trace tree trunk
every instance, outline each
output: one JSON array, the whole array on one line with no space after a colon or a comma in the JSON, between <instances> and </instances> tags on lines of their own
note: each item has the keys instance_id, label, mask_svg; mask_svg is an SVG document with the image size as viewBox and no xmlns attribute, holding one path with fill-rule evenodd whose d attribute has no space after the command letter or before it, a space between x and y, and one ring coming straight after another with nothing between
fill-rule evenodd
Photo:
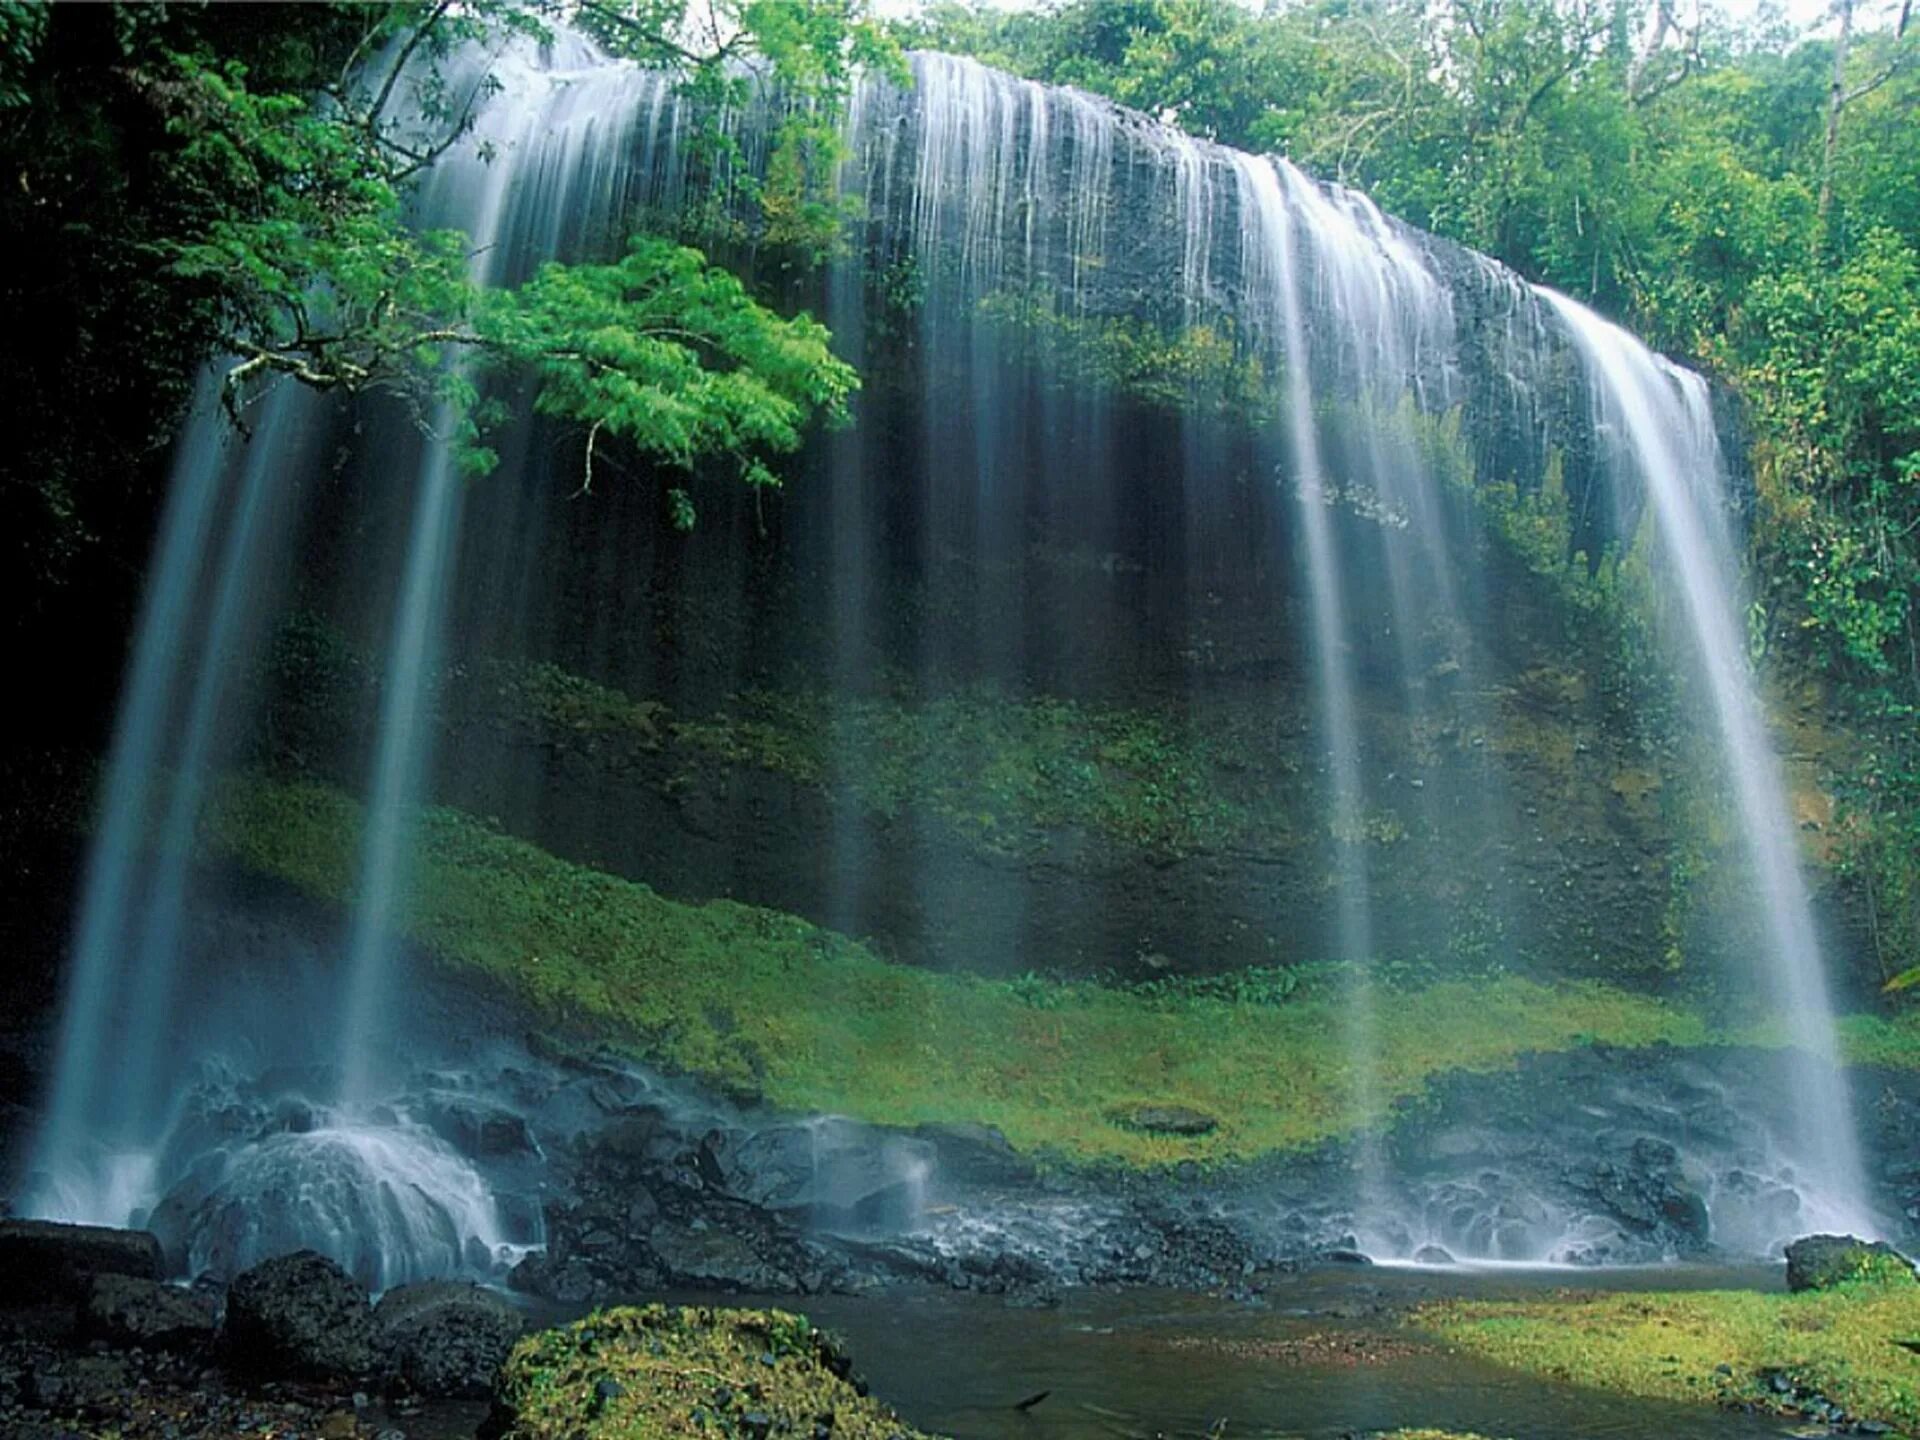
<instances>
[{"instance_id":1,"label":"tree trunk","mask_svg":"<svg viewBox=\"0 0 1920 1440\"><path fill-rule=\"evenodd\" d=\"M1827 107L1818 208L1819 228L1816 240L1825 241L1832 200L1834 167L1841 113L1846 103L1845 84L1845 69L1850 47L1853 18L1853 0L1834 0L1834 10L1839 20L1839 30L1835 43Z\"/></svg>"}]
</instances>

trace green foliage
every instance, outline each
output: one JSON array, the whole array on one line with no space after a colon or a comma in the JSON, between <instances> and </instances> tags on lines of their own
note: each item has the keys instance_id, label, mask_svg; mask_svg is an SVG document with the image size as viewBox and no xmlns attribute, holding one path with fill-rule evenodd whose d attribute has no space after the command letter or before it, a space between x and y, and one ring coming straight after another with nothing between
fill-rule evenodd
<instances>
[{"instance_id":1,"label":"green foliage","mask_svg":"<svg viewBox=\"0 0 1920 1440\"><path fill-rule=\"evenodd\" d=\"M908 74L898 45L870 15L868 0L585 0L572 10L575 20L614 54L677 73L683 95L699 113L759 112L769 120L766 163L757 174L749 166L735 129L708 125L696 135L695 201L682 213L656 218L675 233L760 247L791 262L814 265L839 248L844 223L856 216L849 199L838 194L837 171L846 154L839 117L861 71L887 74L904 84Z\"/></svg>"},{"instance_id":2,"label":"green foliage","mask_svg":"<svg viewBox=\"0 0 1920 1440\"><path fill-rule=\"evenodd\" d=\"M457 90L435 70L406 82L427 94L427 120L441 127L437 139L401 142L385 111L418 41L440 54L490 31L537 27L534 10L498 5L458 11L437 7L408 28L390 15L382 28L401 48L386 68L341 83L330 106L314 107L303 95L251 93L242 66L174 54L170 82L182 92L174 124L186 137L176 162L181 183L247 199L173 247L174 271L188 281L218 280L225 290L225 346L244 357L229 379L236 418L248 383L274 372L323 389L413 386L463 406L468 468L482 472L492 465L471 367L442 363L449 352L475 352L484 364L532 376L539 410L587 426L584 486L592 484L597 443L610 440L684 470L709 453L733 456L742 479L755 486L777 483L764 457L793 450L814 411L839 414L856 376L830 352L826 330L804 316L785 320L755 301L737 278L667 240L635 235L620 260L604 264L547 265L517 290L486 290L471 281L468 237L448 232L417 233L403 223L402 204L410 180L460 139L495 82L488 75ZM780 53L788 70L801 64L808 37L781 29ZM691 500L676 486L671 519L683 529L692 522Z\"/></svg>"},{"instance_id":3,"label":"green foliage","mask_svg":"<svg viewBox=\"0 0 1920 1440\"><path fill-rule=\"evenodd\" d=\"M34 51L44 37L47 18L47 6L32 0L4 0L0 5L0 112L25 104L28 100L27 81Z\"/></svg>"},{"instance_id":4,"label":"green foliage","mask_svg":"<svg viewBox=\"0 0 1920 1440\"><path fill-rule=\"evenodd\" d=\"M977 309L981 319L1024 347L1025 362L1059 386L1117 390L1136 399L1182 413L1215 413L1256 421L1275 412L1278 389L1258 359L1238 346L1224 319L1172 329L1132 316L1087 316L1062 308L1056 297L1028 291L997 291L982 298Z\"/></svg>"},{"instance_id":5,"label":"green foliage","mask_svg":"<svg viewBox=\"0 0 1920 1440\"><path fill-rule=\"evenodd\" d=\"M1131 987L1132 992L1149 1001L1175 1005L1194 999L1211 999L1237 1006L1272 1007L1289 1002L1300 994L1304 983L1303 972L1300 968L1271 966L1252 966L1219 974L1199 976L1171 976L1137 983Z\"/></svg>"},{"instance_id":6,"label":"green foliage","mask_svg":"<svg viewBox=\"0 0 1920 1440\"><path fill-rule=\"evenodd\" d=\"M657 238L635 237L621 261L607 265L545 265L521 288L484 296L473 326L474 340L489 360L534 374L540 384L536 405L542 412L588 424L590 442L602 432L684 469L706 454L733 454L747 483L761 487L779 483L760 456L797 449L808 417L820 409L838 417L857 380L853 370L831 354L827 330L805 316L784 320L752 300L736 276L707 264L700 253ZM592 451L589 447L586 477L592 479Z\"/></svg>"},{"instance_id":7,"label":"green foliage","mask_svg":"<svg viewBox=\"0 0 1920 1440\"><path fill-rule=\"evenodd\" d=\"M1909 1070L1920 1069L1920 1012L1910 1008L1893 1017L1860 1014L1842 1017L1839 1026L1843 1050L1851 1063Z\"/></svg>"},{"instance_id":8,"label":"green foliage","mask_svg":"<svg viewBox=\"0 0 1920 1440\"><path fill-rule=\"evenodd\" d=\"M88 286L105 291L116 316L154 316L171 343L146 357L175 387L208 352L234 355L224 397L237 424L264 385L287 379L323 390L403 392L421 415L446 405L468 469L483 472L495 462L484 433L499 407L482 396L491 371L531 379L540 408L581 426L588 484L597 458L616 448L677 472L719 455L751 486L775 485L774 458L792 450L815 414L838 415L856 380L811 319L780 317L696 253L642 234L606 263L548 267L514 291L479 285L469 236L411 229L405 213L418 180L445 157L479 143L472 122L502 83L473 57L542 38L575 8L543 0L434 0L374 6L309 6L202 24L201 7L98 7L95 16L49 15L39 6L0 7L0 116L40 97L115 76L97 112L66 117L58 141L99 135L98 144L44 181L51 192L80 170L138 190L120 216L67 219L62 246L84 236ZM784 243L803 229L823 245L840 217L817 212L835 157L815 152L836 127L855 67L886 62L888 50L857 0L698 6L700 22L720 27L713 52L629 49L732 102L736 85L768 84L788 113L762 203L769 243ZM594 14L659 25L662 34L695 34L693 6L608 0ZM33 478L50 527L74 528L79 502L59 471ZM38 113L15 126L27 210L49 201L27 141ZM130 93L153 136L101 132ZM668 487L667 518L686 529L695 514L687 481ZM762 64L750 82L734 63L750 50Z\"/></svg>"}]
</instances>

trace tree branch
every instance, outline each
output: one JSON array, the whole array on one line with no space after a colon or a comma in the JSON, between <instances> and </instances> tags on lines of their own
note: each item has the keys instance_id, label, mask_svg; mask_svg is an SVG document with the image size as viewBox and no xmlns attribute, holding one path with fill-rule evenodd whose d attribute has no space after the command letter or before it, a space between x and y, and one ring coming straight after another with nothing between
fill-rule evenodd
<instances>
[{"instance_id":1,"label":"tree branch","mask_svg":"<svg viewBox=\"0 0 1920 1440\"><path fill-rule=\"evenodd\" d=\"M701 54L660 32L647 27L631 16L597 0L578 0L577 9L579 13L595 17L619 28L642 43L677 58L689 66L704 67L728 58L736 51L740 35L721 43L715 30L715 47L710 53Z\"/></svg>"},{"instance_id":2,"label":"tree branch","mask_svg":"<svg viewBox=\"0 0 1920 1440\"><path fill-rule=\"evenodd\" d=\"M589 430L585 446L582 483L575 493L576 498L590 494L594 471L595 449L597 438L605 423L604 418L594 420Z\"/></svg>"},{"instance_id":3,"label":"tree branch","mask_svg":"<svg viewBox=\"0 0 1920 1440\"><path fill-rule=\"evenodd\" d=\"M380 118L410 60L422 42L452 7L454 0L440 0L422 23L416 27L398 54L376 99L363 119L370 135L377 139Z\"/></svg>"}]
</instances>

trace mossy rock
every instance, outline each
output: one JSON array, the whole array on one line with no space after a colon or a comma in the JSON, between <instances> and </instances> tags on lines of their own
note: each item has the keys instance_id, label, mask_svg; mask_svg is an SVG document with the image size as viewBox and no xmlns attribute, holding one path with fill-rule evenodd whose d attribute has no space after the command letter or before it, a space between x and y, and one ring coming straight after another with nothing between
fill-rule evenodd
<instances>
[{"instance_id":1,"label":"mossy rock","mask_svg":"<svg viewBox=\"0 0 1920 1440\"><path fill-rule=\"evenodd\" d=\"M920 1435L867 1393L842 1348L803 1317L782 1311L656 1306L601 1311L575 1324L530 1336L516 1347L503 1369L488 1433L500 1440L616 1440L678 1436L756 1440L830 1436L832 1440L918 1440Z\"/></svg>"},{"instance_id":2,"label":"mossy rock","mask_svg":"<svg viewBox=\"0 0 1920 1440\"><path fill-rule=\"evenodd\" d=\"M1148 1134L1188 1137L1209 1135L1219 1127L1219 1120L1214 1116L1189 1106L1173 1104L1144 1104L1119 1108L1109 1113L1109 1119L1121 1128Z\"/></svg>"},{"instance_id":3,"label":"mossy rock","mask_svg":"<svg viewBox=\"0 0 1920 1440\"><path fill-rule=\"evenodd\" d=\"M1788 1290L1795 1292L1818 1291L1852 1284L1877 1283L1916 1284L1916 1276L1912 1262L1884 1242L1869 1242L1851 1236L1813 1235L1794 1241L1786 1250Z\"/></svg>"},{"instance_id":4,"label":"mossy rock","mask_svg":"<svg viewBox=\"0 0 1920 1440\"><path fill-rule=\"evenodd\" d=\"M1749 1291L1603 1292L1563 1291L1517 1299L1431 1302L1414 1311L1410 1322L1462 1353L1549 1381L1653 1400L1711 1404L1828 1420L1834 1410L1898 1436L1920 1436L1920 1367L1905 1342L1920 1331L1920 1285L1846 1283L1833 1289L1790 1294Z\"/></svg>"}]
</instances>

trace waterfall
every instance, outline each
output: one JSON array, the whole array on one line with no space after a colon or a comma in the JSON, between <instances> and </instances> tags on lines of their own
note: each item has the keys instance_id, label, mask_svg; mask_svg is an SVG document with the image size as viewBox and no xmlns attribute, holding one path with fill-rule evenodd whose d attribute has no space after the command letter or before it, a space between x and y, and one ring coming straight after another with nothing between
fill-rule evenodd
<instances>
[{"instance_id":1,"label":"waterfall","mask_svg":"<svg viewBox=\"0 0 1920 1440\"><path fill-rule=\"evenodd\" d=\"M276 463L300 455L305 400L284 390L268 398L255 420L254 444L236 446L217 401L218 382L208 377L178 448L161 536L103 785L101 815L83 886L47 1121L40 1137L27 1209L115 1225L150 1203L153 1130L165 1120L162 1048L177 1004L182 922L192 881L189 864L209 780L233 733L223 722L223 701L259 638L257 616L272 604L288 496ZM145 833L157 812L158 832Z\"/></svg>"},{"instance_id":2,"label":"waterfall","mask_svg":"<svg viewBox=\"0 0 1920 1440\"><path fill-rule=\"evenodd\" d=\"M1773 1013L1782 1019L1802 1063L1791 1066L1788 1084L1798 1117L1790 1145L1822 1212L1814 1217L1823 1226L1872 1234L1878 1227L1864 1200L1866 1189L1810 899L1797 855L1784 778L1766 733L1757 686L1747 661L1738 559L1725 518L1724 468L1706 384L1699 376L1664 362L1626 333L1561 294L1541 292L1568 326L1587 364L1597 426L1615 435L1646 489L1666 566L1664 576L1677 591L1694 647L1693 662L1706 688L1752 869L1751 884L1764 910L1767 951L1763 980Z\"/></svg>"},{"instance_id":3,"label":"waterfall","mask_svg":"<svg viewBox=\"0 0 1920 1440\"><path fill-rule=\"evenodd\" d=\"M247 687L268 635L265 618L284 607L291 515L330 420L315 399L284 383L259 402L245 439L233 435L210 377L178 446L171 492L109 762L78 920L48 1115L33 1161L25 1212L116 1225L171 1215L185 1253L223 1273L303 1243L327 1251L376 1286L467 1268L485 1270L512 1247L473 1165L424 1128L396 1123L380 1105L406 1074L385 1053L401 1043L398 933L410 877L412 827L433 762L435 688L466 479L458 471L456 408L441 404L417 439L410 426L374 430L393 445L375 459L389 485L414 447L412 510L391 606L354 906L329 996L273 976L274 1003L248 1003L182 980L184 933L198 887L191 860L214 778L245 741L233 712L258 699ZM558 253L579 227L605 226L624 206L634 120L664 83L566 39L541 57L516 47L455 82L477 87L491 69L504 92L482 110L471 141L442 159L419 200L418 223L468 235L474 281L494 283ZM194 1075L208 1061L289 1053L321 1066L300 1098L327 1105L325 1126L288 1132L264 1115L257 1130L206 1144ZM183 1055L182 1030L195 1036L202 1053Z\"/></svg>"},{"instance_id":4,"label":"waterfall","mask_svg":"<svg viewBox=\"0 0 1920 1440\"><path fill-rule=\"evenodd\" d=\"M414 1033L403 946L419 808L443 798L540 838L570 826L575 858L633 872L669 893L756 898L961 969L1137 973L1203 932L1237 963L1340 961L1350 1112L1370 1122L1355 1148L1354 1229L1385 1250L1397 1181L1377 1132L1386 1070L1376 968L1407 950L1445 959L1453 936L1516 950L1554 938L1564 873L1524 800L1525 761L1494 744L1504 617L1490 591L1472 485L1537 497L1563 485L1572 547L1595 557L1652 522L1651 576L1686 622L1668 661L1707 697L1766 926L1768 994L1801 1056L1792 1133L1780 1136L1816 1220L1871 1228L1810 899L1740 628L1739 567L1707 386L1593 315L1278 159L1233 153L1097 99L941 55L914 55L912 87L864 81L849 107L839 185L858 213L812 295L866 381L855 423L799 457L768 547L755 501L718 496L692 541L667 540L644 494L560 509L551 498L577 485L578 447L544 429L521 394L497 473L472 485L460 475L450 406L419 420L372 401L331 408L284 385L258 403L247 441L229 434L210 379L182 437L99 803L29 1213L167 1228L194 1261L225 1270L297 1242L329 1250L374 1284L491 1265L538 1236L503 1219L475 1162L406 1116ZM969 869L938 825L871 821L845 793L874 778L860 707L901 688L921 702L1043 707L1150 690L1199 720L1228 711L1236 687L1259 689L1258 732L1306 752L1299 776L1264 777L1304 814L1297 835L1259 836L1258 880L1203 914L1167 875L1176 860L1226 868L1205 835L1148 872L1099 872L1069 906L1038 904L1033 875L1084 842L1001 833L976 814L945 817L991 858ZM419 223L465 231L476 283L513 284L546 258L602 258L629 223L672 225L764 163L773 108L760 99L715 118L739 147L715 157L670 78L613 63L567 37L485 59L504 85L419 194ZM687 715L769 673L823 678L832 691L821 764L840 793L807 854L769 877L757 848L703 832L715 797L688 781L686 834L648 835L612 792L558 811L557 758L447 745L447 678L519 658L549 659ZM350 916L308 956L245 955L257 992L209 975L192 937L210 889L191 861L221 771L260 756L258 675L273 623L311 603L354 634L378 677L364 736L333 737L328 773L365 797ZM1421 865L1445 904L1422 909L1395 892L1397 868Z\"/></svg>"},{"instance_id":5,"label":"waterfall","mask_svg":"<svg viewBox=\"0 0 1920 1440\"><path fill-rule=\"evenodd\" d=\"M1338 924L1335 957L1348 968L1346 1018L1348 1051L1355 1079L1356 1106L1369 1133L1378 1113L1377 1051L1371 974L1375 959L1365 838L1366 807L1353 679L1348 656L1347 605L1328 512L1332 502L1317 433L1311 360L1301 298L1295 227L1313 234L1304 212L1298 222L1274 165L1265 159L1237 155L1235 163L1242 180L1242 267L1254 292L1269 295L1277 309L1284 356L1288 440L1304 535L1322 742L1329 752L1332 786L1330 823L1336 862ZM1362 1139L1361 1204L1378 1206L1384 1186L1381 1160L1369 1139ZM1297 192L1299 183L1290 179L1287 189Z\"/></svg>"}]
</instances>

